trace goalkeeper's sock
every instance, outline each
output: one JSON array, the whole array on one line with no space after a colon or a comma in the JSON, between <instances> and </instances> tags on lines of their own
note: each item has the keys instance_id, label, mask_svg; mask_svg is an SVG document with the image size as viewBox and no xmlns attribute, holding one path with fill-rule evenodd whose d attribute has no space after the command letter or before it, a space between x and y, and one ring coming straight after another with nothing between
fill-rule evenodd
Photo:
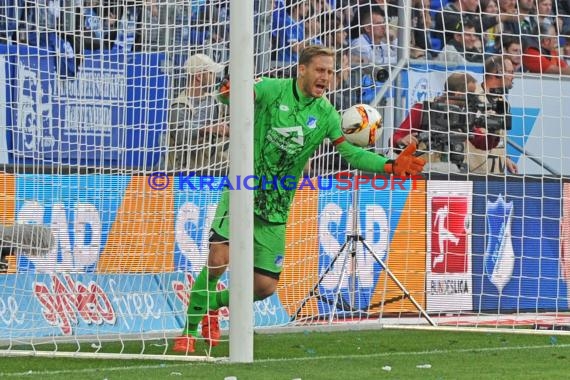
<instances>
[{"instance_id":1,"label":"goalkeeper's sock","mask_svg":"<svg viewBox=\"0 0 570 380\"><path fill-rule=\"evenodd\" d=\"M215 292L214 297L212 297L210 304L210 310L217 310L222 307L226 307L229 306L229 292L228 288L223 290Z\"/></svg>"},{"instance_id":2,"label":"goalkeeper's sock","mask_svg":"<svg viewBox=\"0 0 570 380\"><path fill-rule=\"evenodd\" d=\"M188 306L186 325L182 334L197 336L197 331L199 323L208 310L208 292L215 290L219 277L208 279L208 269L205 265L197 278L192 288L190 295L190 302Z\"/></svg>"},{"instance_id":3,"label":"goalkeeper's sock","mask_svg":"<svg viewBox=\"0 0 570 380\"><path fill-rule=\"evenodd\" d=\"M229 289L225 289L220 291L215 292L215 296L211 298L210 303L210 310L217 310L220 308L229 306ZM265 299L258 296L254 294L254 302L258 301Z\"/></svg>"}]
</instances>

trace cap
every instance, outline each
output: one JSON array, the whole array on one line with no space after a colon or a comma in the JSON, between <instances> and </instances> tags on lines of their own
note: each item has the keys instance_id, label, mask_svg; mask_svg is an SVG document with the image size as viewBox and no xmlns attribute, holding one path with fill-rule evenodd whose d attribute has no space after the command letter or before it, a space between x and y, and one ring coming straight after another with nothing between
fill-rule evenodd
<instances>
[{"instance_id":1,"label":"cap","mask_svg":"<svg viewBox=\"0 0 570 380\"><path fill-rule=\"evenodd\" d=\"M224 70L224 66L215 62L208 56L204 54L196 54L187 59L185 64L186 72L190 74L196 74L202 72L220 73Z\"/></svg>"}]
</instances>

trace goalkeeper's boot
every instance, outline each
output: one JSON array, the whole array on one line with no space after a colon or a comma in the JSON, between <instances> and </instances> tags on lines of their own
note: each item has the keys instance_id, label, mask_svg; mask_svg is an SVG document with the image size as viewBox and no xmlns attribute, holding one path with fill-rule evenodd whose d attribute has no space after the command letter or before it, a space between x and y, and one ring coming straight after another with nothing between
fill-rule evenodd
<instances>
[{"instance_id":1,"label":"goalkeeper's boot","mask_svg":"<svg viewBox=\"0 0 570 380\"><path fill-rule=\"evenodd\" d=\"M211 347L217 346L220 342L221 334L218 315L219 315L218 310L212 310L202 318L202 328L201 333Z\"/></svg>"},{"instance_id":2,"label":"goalkeeper's boot","mask_svg":"<svg viewBox=\"0 0 570 380\"><path fill-rule=\"evenodd\" d=\"M190 353L194 353L195 351L196 338L191 335L182 335L184 336L176 337L174 341L174 345L172 349L175 352L183 353L187 354Z\"/></svg>"}]
</instances>

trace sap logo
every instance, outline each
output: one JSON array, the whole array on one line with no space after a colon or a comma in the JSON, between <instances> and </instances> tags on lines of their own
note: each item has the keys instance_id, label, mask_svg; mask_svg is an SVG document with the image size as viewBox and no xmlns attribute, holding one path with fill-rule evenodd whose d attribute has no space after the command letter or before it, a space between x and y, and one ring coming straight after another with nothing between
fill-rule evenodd
<instances>
[{"instance_id":1,"label":"sap logo","mask_svg":"<svg viewBox=\"0 0 570 380\"><path fill-rule=\"evenodd\" d=\"M431 225L431 270L435 273L465 273L468 268L468 249L467 232L469 228L469 216L468 212L469 198L462 196L447 196L443 197L433 197L431 201L432 214Z\"/></svg>"},{"instance_id":2,"label":"sap logo","mask_svg":"<svg viewBox=\"0 0 570 380\"><path fill-rule=\"evenodd\" d=\"M26 201L18 212L18 220L24 223L31 223L44 224L44 219L50 220L50 225L55 242L55 248L44 257L27 257L32 262L36 271L41 272L66 271L83 271L96 264L99 257L102 240L102 222L96 206L92 204L78 202L70 208L62 203L54 203L51 207L51 217L45 218L46 210L45 206L36 201Z\"/></svg>"},{"instance_id":3,"label":"sap logo","mask_svg":"<svg viewBox=\"0 0 570 380\"><path fill-rule=\"evenodd\" d=\"M329 203L322 209L319 220L319 236L321 251L325 254L320 260L321 270L338 255L340 255L331 269L324 278L321 284L326 290L345 289L349 287L350 276L357 277L358 288L371 290L375 285L375 281L379 274L380 269L373 256L359 244L354 258L358 264L356 273L349 273L342 277L342 270L345 257L351 255L346 251L340 253L342 246L339 239L346 239L346 233L352 229L352 218L354 214L351 206L347 210L335 203ZM367 205L361 215L365 217L358 222L363 221L362 226L363 235L371 249L376 253L380 260L384 260L387 256L390 229L388 217L383 207L379 205ZM338 226L345 221L346 231L339 231Z\"/></svg>"},{"instance_id":4,"label":"sap logo","mask_svg":"<svg viewBox=\"0 0 570 380\"><path fill-rule=\"evenodd\" d=\"M196 271L206 264L209 248L209 239L211 231L210 228L215 215L216 205L215 203L204 206L189 201L182 204L177 212L175 222L175 239L176 249L190 262L192 270Z\"/></svg>"}]
</instances>

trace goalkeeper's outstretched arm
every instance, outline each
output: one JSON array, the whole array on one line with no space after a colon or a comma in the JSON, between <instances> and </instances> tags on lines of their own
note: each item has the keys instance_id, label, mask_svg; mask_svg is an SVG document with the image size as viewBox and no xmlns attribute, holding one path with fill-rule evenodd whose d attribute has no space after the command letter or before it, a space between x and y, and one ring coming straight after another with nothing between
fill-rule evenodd
<instances>
[{"instance_id":1,"label":"goalkeeper's outstretched arm","mask_svg":"<svg viewBox=\"0 0 570 380\"><path fill-rule=\"evenodd\" d=\"M415 157L416 145L413 143L408 145L404 151L394 160L389 159L385 157L352 145L346 141L341 137L334 142L334 144L343 158L344 158L353 166L358 169L368 172L381 172L389 174L402 175L416 175L421 173L426 162L423 158Z\"/></svg>"}]
</instances>

